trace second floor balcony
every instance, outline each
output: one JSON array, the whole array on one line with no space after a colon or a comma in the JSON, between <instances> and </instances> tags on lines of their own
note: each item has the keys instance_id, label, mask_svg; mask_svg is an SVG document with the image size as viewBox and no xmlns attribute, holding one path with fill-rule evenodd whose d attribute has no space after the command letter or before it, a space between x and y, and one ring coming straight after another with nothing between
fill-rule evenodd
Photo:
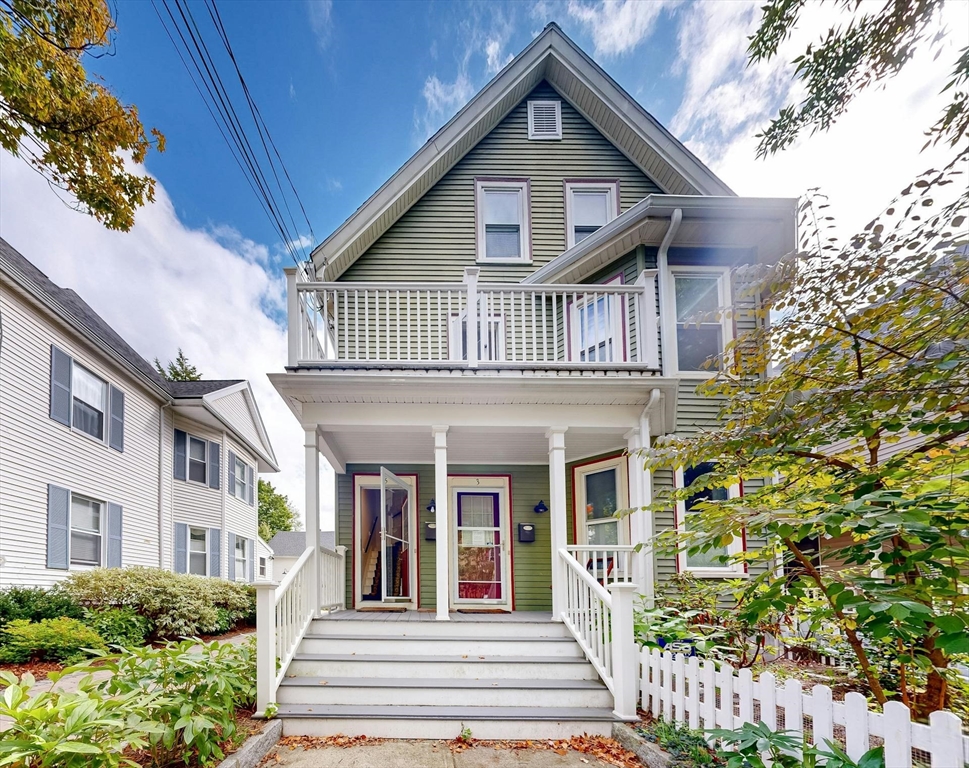
<instances>
[{"instance_id":1,"label":"second floor balcony","mask_svg":"<svg viewBox=\"0 0 969 768\"><path fill-rule=\"evenodd\" d=\"M289 339L288 366L292 369L347 368L526 369L550 370L627 371L660 374L655 270L644 270L633 284L547 285L479 282L479 268L468 267L461 283L425 282L301 282L294 268L287 270Z\"/></svg>"}]
</instances>

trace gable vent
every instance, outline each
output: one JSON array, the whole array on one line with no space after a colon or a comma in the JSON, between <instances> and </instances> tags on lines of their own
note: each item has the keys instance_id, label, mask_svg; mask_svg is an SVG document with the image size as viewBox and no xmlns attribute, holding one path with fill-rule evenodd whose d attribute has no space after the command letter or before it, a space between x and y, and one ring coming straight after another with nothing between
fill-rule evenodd
<instances>
[{"instance_id":1,"label":"gable vent","mask_svg":"<svg viewBox=\"0 0 969 768\"><path fill-rule=\"evenodd\" d=\"M533 140L558 140L562 138L561 101L528 101L528 139Z\"/></svg>"}]
</instances>

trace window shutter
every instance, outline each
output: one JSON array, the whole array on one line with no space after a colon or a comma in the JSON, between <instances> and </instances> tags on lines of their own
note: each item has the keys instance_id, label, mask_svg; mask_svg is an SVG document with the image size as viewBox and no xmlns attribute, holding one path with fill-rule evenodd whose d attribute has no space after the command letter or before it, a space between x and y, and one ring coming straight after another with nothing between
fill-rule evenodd
<instances>
[{"instance_id":1,"label":"window shutter","mask_svg":"<svg viewBox=\"0 0 969 768\"><path fill-rule=\"evenodd\" d=\"M48 484L48 514L47 537L47 567L51 569L60 569L67 570L69 566L70 493L67 489Z\"/></svg>"},{"instance_id":2,"label":"window shutter","mask_svg":"<svg viewBox=\"0 0 969 768\"><path fill-rule=\"evenodd\" d=\"M228 493L234 496L236 493L236 481L235 472L236 456L231 450L227 452L228 459ZM230 554L230 560L231 558L231 552Z\"/></svg>"},{"instance_id":3,"label":"window shutter","mask_svg":"<svg viewBox=\"0 0 969 768\"><path fill-rule=\"evenodd\" d=\"M221 446L219 443L210 441L208 445L208 458L209 486L214 489L219 490L221 486Z\"/></svg>"},{"instance_id":4,"label":"window shutter","mask_svg":"<svg viewBox=\"0 0 969 768\"><path fill-rule=\"evenodd\" d=\"M67 426L71 426L72 406L72 358L57 347L52 345L51 350L50 405L50 418Z\"/></svg>"},{"instance_id":5,"label":"window shutter","mask_svg":"<svg viewBox=\"0 0 969 768\"><path fill-rule=\"evenodd\" d=\"M174 433L174 446L173 475L176 480L187 480L187 433L181 430L175 428Z\"/></svg>"},{"instance_id":6,"label":"window shutter","mask_svg":"<svg viewBox=\"0 0 969 768\"><path fill-rule=\"evenodd\" d=\"M109 502L107 506L107 550L106 567L111 568L122 568L123 538L123 511L121 505Z\"/></svg>"},{"instance_id":7,"label":"window shutter","mask_svg":"<svg viewBox=\"0 0 969 768\"><path fill-rule=\"evenodd\" d=\"M113 386L110 386L110 411L109 434L109 446L113 449L123 453L124 447L125 395L121 390Z\"/></svg>"},{"instance_id":8,"label":"window shutter","mask_svg":"<svg viewBox=\"0 0 969 768\"><path fill-rule=\"evenodd\" d=\"M255 483L255 473L253 467L247 465L248 477L248 502L250 506L255 506L255 491L254 487Z\"/></svg>"},{"instance_id":9,"label":"window shutter","mask_svg":"<svg viewBox=\"0 0 969 768\"><path fill-rule=\"evenodd\" d=\"M221 577L221 529L215 528L210 528L209 533L209 575L215 577Z\"/></svg>"},{"instance_id":10,"label":"window shutter","mask_svg":"<svg viewBox=\"0 0 969 768\"><path fill-rule=\"evenodd\" d=\"M255 540L249 539L247 540L248 558L248 571L249 569L248 579L249 583L253 583L255 580Z\"/></svg>"},{"instance_id":11,"label":"window shutter","mask_svg":"<svg viewBox=\"0 0 969 768\"><path fill-rule=\"evenodd\" d=\"M187 573L187 552L188 526L183 523L175 523L175 554L174 569L176 573Z\"/></svg>"},{"instance_id":12,"label":"window shutter","mask_svg":"<svg viewBox=\"0 0 969 768\"><path fill-rule=\"evenodd\" d=\"M235 571L235 534L229 531L227 539L227 562L228 566L227 571L227 579L234 582L236 576Z\"/></svg>"}]
</instances>

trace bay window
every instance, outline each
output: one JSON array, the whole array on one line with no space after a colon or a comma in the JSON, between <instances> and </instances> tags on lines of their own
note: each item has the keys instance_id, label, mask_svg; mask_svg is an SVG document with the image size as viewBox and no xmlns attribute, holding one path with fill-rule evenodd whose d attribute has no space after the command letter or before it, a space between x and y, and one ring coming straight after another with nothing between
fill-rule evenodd
<instances>
[{"instance_id":1,"label":"bay window","mask_svg":"<svg viewBox=\"0 0 969 768\"><path fill-rule=\"evenodd\" d=\"M673 299L675 307L675 348L676 372L691 375L699 374L710 376L716 369L718 360L731 336L732 326L722 314L722 310L728 303L727 270L720 268L675 268L671 269Z\"/></svg>"}]
</instances>

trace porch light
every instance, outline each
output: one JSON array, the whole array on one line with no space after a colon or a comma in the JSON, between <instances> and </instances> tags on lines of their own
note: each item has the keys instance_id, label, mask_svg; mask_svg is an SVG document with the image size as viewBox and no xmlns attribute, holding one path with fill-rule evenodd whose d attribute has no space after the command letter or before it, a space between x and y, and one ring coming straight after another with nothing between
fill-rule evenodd
<instances>
[{"instance_id":1,"label":"porch light","mask_svg":"<svg viewBox=\"0 0 969 768\"><path fill-rule=\"evenodd\" d=\"M434 514L436 512L436 508L435 501L432 497L429 504L426 508L426 510L430 513Z\"/></svg>"},{"instance_id":2,"label":"porch light","mask_svg":"<svg viewBox=\"0 0 969 768\"><path fill-rule=\"evenodd\" d=\"M534 512L540 514L548 512L548 508L542 499L534 508Z\"/></svg>"}]
</instances>

